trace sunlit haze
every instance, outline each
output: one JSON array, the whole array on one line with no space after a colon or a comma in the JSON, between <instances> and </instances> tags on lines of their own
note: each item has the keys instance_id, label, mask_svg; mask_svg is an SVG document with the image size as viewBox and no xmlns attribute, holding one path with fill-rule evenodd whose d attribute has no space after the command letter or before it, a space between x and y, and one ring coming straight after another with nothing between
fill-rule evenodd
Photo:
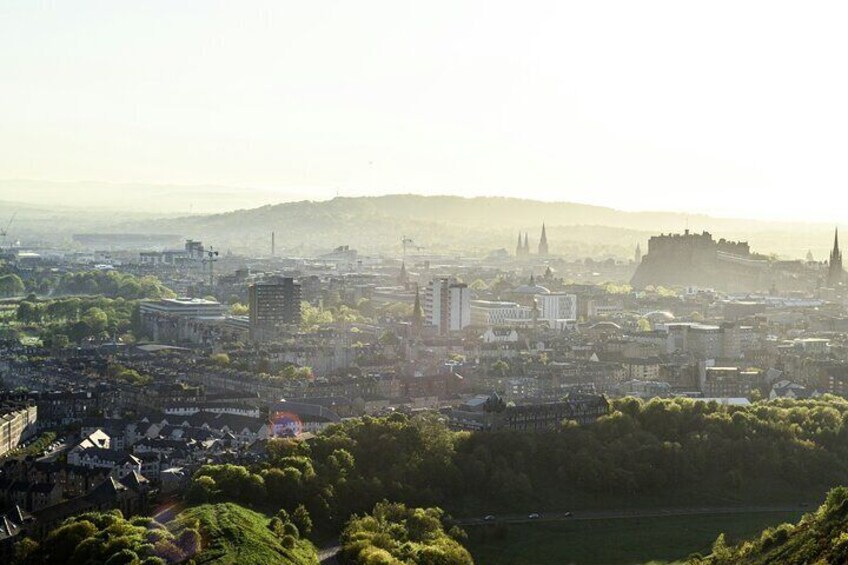
<instances>
[{"instance_id":1,"label":"sunlit haze","mask_svg":"<svg viewBox=\"0 0 848 565\"><path fill-rule=\"evenodd\" d=\"M240 185L318 198L403 192L430 194L501 195L592 203L634 210L686 210L736 216L816 220L836 220L838 212L826 202L848 184L844 157L848 152L848 85L842 68L848 40L843 28L847 11L843 3L788 4L767 2L433 2L4 2L0 10L0 122L0 179Z\"/></svg>"}]
</instances>

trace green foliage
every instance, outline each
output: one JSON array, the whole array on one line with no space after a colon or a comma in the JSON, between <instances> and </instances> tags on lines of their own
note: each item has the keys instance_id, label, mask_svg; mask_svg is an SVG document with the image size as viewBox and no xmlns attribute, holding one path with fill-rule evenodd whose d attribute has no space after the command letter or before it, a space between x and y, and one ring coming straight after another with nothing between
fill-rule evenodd
<instances>
[{"instance_id":1,"label":"green foliage","mask_svg":"<svg viewBox=\"0 0 848 565\"><path fill-rule=\"evenodd\" d=\"M312 369L309 367L300 367L291 364L287 364L280 369L276 375L272 376L272 379L293 380L310 380L313 376Z\"/></svg>"},{"instance_id":2,"label":"green foliage","mask_svg":"<svg viewBox=\"0 0 848 565\"><path fill-rule=\"evenodd\" d=\"M217 365L222 366L226 366L230 365L231 360L227 353L216 353L210 356L210 360Z\"/></svg>"},{"instance_id":3,"label":"green foliage","mask_svg":"<svg viewBox=\"0 0 848 565\"><path fill-rule=\"evenodd\" d=\"M310 514L304 505L300 504L295 509L291 516L292 522L302 534L309 535L313 528L313 523Z\"/></svg>"},{"instance_id":4,"label":"green foliage","mask_svg":"<svg viewBox=\"0 0 848 565\"><path fill-rule=\"evenodd\" d=\"M245 467L228 464L223 465L204 465L195 473L193 483L188 494L193 501L198 497L205 496L207 500L216 500L223 497L228 500L246 503L256 503L264 501L267 494L264 480L262 476L250 472ZM203 486L199 492L197 489L199 480Z\"/></svg>"},{"instance_id":5,"label":"green foliage","mask_svg":"<svg viewBox=\"0 0 848 565\"><path fill-rule=\"evenodd\" d=\"M148 375L142 375L135 370L126 367L117 363L109 363L106 372L106 376L115 380L138 386L142 386L150 383L153 379Z\"/></svg>"},{"instance_id":6,"label":"green foliage","mask_svg":"<svg viewBox=\"0 0 848 565\"><path fill-rule=\"evenodd\" d=\"M171 522L162 525L150 517L137 517L126 521L118 511L87 513L71 518L48 534L41 545L27 538L15 545L15 564L78 565L101 563L108 564L161 565L178 563L260 565L317 565L317 555L314 547L307 541L297 538L297 529L291 522L280 526L281 537L275 536L269 528L269 519L263 515L230 503L192 507L183 511ZM293 537L293 542L284 544L282 538Z\"/></svg>"},{"instance_id":7,"label":"green foliage","mask_svg":"<svg viewBox=\"0 0 848 565\"><path fill-rule=\"evenodd\" d=\"M15 544L13 557L14 563L21 565L35 565L41 557L40 554L40 545L31 538L25 537L22 540Z\"/></svg>"},{"instance_id":8,"label":"green foliage","mask_svg":"<svg viewBox=\"0 0 848 565\"><path fill-rule=\"evenodd\" d=\"M18 551L30 561L49 564L83 565L89 563L123 564L156 563L158 558L171 563L183 562L200 552L200 534L194 529L182 526L178 532L173 532L151 518L136 518L129 521L124 519L120 512L116 510L104 513L90 512L67 519L63 525L50 532L40 546L23 546L19 544Z\"/></svg>"},{"instance_id":9,"label":"green foliage","mask_svg":"<svg viewBox=\"0 0 848 565\"><path fill-rule=\"evenodd\" d=\"M94 270L67 274L62 276L53 290L53 295L101 295L111 298L121 298L129 300L157 298L166 298L176 296L173 292L162 284L157 278L150 276L138 277L132 274L115 271L104 271Z\"/></svg>"},{"instance_id":10,"label":"green foliage","mask_svg":"<svg viewBox=\"0 0 848 565\"><path fill-rule=\"evenodd\" d=\"M334 300L330 300L328 304L322 307L313 306L305 301L301 303L301 329L305 331L314 331L320 327L335 323L370 323L375 312L369 301L361 301L354 305L338 303Z\"/></svg>"},{"instance_id":11,"label":"green foliage","mask_svg":"<svg viewBox=\"0 0 848 565\"><path fill-rule=\"evenodd\" d=\"M301 303L301 328L305 331L313 331L321 326L333 323L334 319L332 312L328 310L319 307L315 307L305 301Z\"/></svg>"},{"instance_id":12,"label":"green foliage","mask_svg":"<svg viewBox=\"0 0 848 565\"><path fill-rule=\"evenodd\" d=\"M377 504L369 515L354 517L349 521L341 536L342 548L341 554L347 563L354 565L366 565L374 563L396 563L415 564L474 565L471 555L456 541L445 532L442 526L443 512L437 508L410 508L398 503L381 502Z\"/></svg>"},{"instance_id":13,"label":"green foliage","mask_svg":"<svg viewBox=\"0 0 848 565\"><path fill-rule=\"evenodd\" d=\"M607 293L612 294L628 294L632 291L632 287L627 284L615 284L610 282L604 285L604 289Z\"/></svg>"},{"instance_id":14,"label":"green foliage","mask_svg":"<svg viewBox=\"0 0 848 565\"><path fill-rule=\"evenodd\" d=\"M809 491L848 482L848 400L828 397L807 401L777 400L744 407L731 407L679 398L644 402L630 398L613 401L611 414L586 427L564 422L562 429L533 434L506 431L481 433L451 432L436 415L369 417L348 420L328 428L308 444L282 440L269 442L270 463L257 470L242 469L241 478L261 485L268 503L292 511L302 503L317 525L340 524L350 515L367 511L383 498L417 506L438 506L461 512L470 507L498 511L579 498L662 497L689 491L694 483L704 492L721 492L724 497L746 498L752 489L786 492ZM213 485L194 484L191 490L213 500L247 501L244 486L222 486L217 475L202 471L198 475L214 478Z\"/></svg>"},{"instance_id":15,"label":"green foliage","mask_svg":"<svg viewBox=\"0 0 848 565\"><path fill-rule=\"evenodd\" d=\"M247 316L249 313L249 306L241 303L236 302L230 305L230 314L234 316Z\"/></svg>"},{"instance_id":16,"label":"green foliage","mask_svg":"<svg viewBox=\"0 0 848 565\"><path fill-rule=\"evenodd\" d=\"M18 296L24 293L25 290L25 286L22 280L17 274L11 273L0 276L0 297L9 297Z\"/></svg>"},{"instance_id":17,"label":"green foliage","mask_svg":"<svg viewBox=\"0 0 848 565\"><path fill-rule=\"evenodd\" d=\"M138 321L138 301L120 298L92 297L76 297L52 299L40 301L31 296L19 303L16 312L16 320L22 324L36 327L40 332L40 336L44 343L56 347L63 347L69 342L78 343L88 338L97 338L106 339L111 336L125 334L129 332L139 332Z\"/></svg>"}]
</instances>

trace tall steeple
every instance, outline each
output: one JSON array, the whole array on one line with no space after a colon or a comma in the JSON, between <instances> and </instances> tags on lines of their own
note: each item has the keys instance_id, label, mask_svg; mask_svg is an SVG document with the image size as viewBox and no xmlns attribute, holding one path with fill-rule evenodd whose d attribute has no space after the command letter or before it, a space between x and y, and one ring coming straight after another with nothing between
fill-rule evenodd
<instances>
[{"instance_id":1,"label":"tall steeple","mask_svg":"<svg viewBox=\"0 0 848 565\"><path fill-rule=\"evenodd\" d=\"M524 243L523 248L524 246L524 254L528 256L529 256L530 252L529 241L528 234L529 233L525 232L524 237Z\"/></svg>"},{"instance_id":2,"label":"tall steeple","mask_svg":"<svg viewBox=\"0 0 848 565\"><path fill-rule=\"evenodd\" d=\"M541 256L548 256L548 244L546 234L546 228L543 222L541 235L538 247L538 254Z\"/></svg>"},{"instance_id":3,"label":"tall steeple","mask_svg":"<svg viewBox=\"0 0 848 565\"><path fill-rule=\"evenodd\" d=\"M414 305L411 320L413 326L416 330L421 327L423 322L423 315L420 298L420 294L418 286L416 284L416 289Z\"/></svg>"},{"instance_id":4,"label":"tall steeple","mask_svg":"<svg viewBox=\"0 0 848 565\"><path fill-rule=\"evenodd\" d=\"M516 257L522 257L524 254L524 249L523 249L521 233L519 231L518 238L516 249Z\"/></svg>"},{"instance_id":5,"label":"tall steeple","mask_svg":"<svg viewBox=\"0 0 848 565\"><path fill-rule=\"evenodd\" d=\"M838 228L835 229L834 245L829 258L827 282L829 286L835 286L841 284L844 273L842 259L842 254L839 248L838 235Z\"/></svg>"},{"instance_id":6,"label":"tall steeple","mask_svg":"<svg viewBox=\"0 0 848 565\"><path fill-rule=\"evenodd\" d=\"M634 261L637 266L641 263L642 259L642 255L641 248L639 243L638 242L635 251Z\"/></svg>"}]
</instances>

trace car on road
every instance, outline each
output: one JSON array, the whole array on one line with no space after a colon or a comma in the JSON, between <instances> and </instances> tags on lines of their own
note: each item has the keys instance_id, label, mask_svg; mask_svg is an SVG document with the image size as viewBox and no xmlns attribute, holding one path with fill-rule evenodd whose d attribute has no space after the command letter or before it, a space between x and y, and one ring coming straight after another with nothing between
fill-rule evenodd
<instances>
[{"instance_id":1,"label":"car on road","mask_svg":"<svg viewBox=\"0 0 848 565\"><path fill-rule=\"evenodd\" d=\"M484 521L493 521L495 520L495 516L493 515L487 515L484 517Z\"/></svg>"},{"instance_id":2,"label":"car on road","mask_svg":"<svg viewBox=\"0 0 848 565\"><path fill-rule=\"evenodd\" d=\"M569 511L568 511L563 514L563 517L568 518L572 517L573 515L573 513Z\"/></svg>"},{"instance_id":3,"label":"car on road","mask_svg":"<svg viewBox=\"0 0 848 565\"><path fill-rule=\"evenodd\" d=\"M541 517L539 513L532 513L528 515L528 519L538 519Z\"/></svg>"}]
</instances>

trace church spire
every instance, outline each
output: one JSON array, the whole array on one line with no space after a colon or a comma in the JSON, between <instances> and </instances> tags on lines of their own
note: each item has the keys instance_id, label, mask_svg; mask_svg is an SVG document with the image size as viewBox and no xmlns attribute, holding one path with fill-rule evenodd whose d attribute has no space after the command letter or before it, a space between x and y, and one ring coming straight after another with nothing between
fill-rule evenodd
<instances>
[{"instance_id":1,"label":"church spire","mask_svg":"<svg viewBox=\"0 0 848 565\"><path fill-rule=\"evenodd\" d=\"M838 235L838 228L836 228L834 238L834 246L831 252L828 267L827 281L829 286L836 286L841 284L844 275L842 259L842 253L839 248Z\"/></svg>"},{"instance_id":2,"label":"church spire","mask_svg":"<svg viewBox=\"0 0 848 565\"><path fill-rule=\"evenodd\" d=\"M548 256L548 245L546 233L546 228L544 222L542 225L542 230L540 239L538 247L538 252L540 256Z\"/></svg>"},{"instance_id":3,"label":"church spire","mask_svg":"<svg viewBox=\"0 0 848 565\"><path fill-rule=\"evenodd\" d=\"M525 232L524 237L524 243L523 248L524 246L524 252L525 256L530 254L529 239L528 234L529 233Z\"/></svg>"},{"instance_id":4,"label":"church spire","mask_svg":"<svg viewBox=\"0 0 848 565\"><path fill-rule=\"evenodd\" d=\"M414 305L412 315L412 323L413 327L417 329L421 327L423 320L423 316L418 285L416 283L416 291Z\"/></svg>"}]
</instances>

